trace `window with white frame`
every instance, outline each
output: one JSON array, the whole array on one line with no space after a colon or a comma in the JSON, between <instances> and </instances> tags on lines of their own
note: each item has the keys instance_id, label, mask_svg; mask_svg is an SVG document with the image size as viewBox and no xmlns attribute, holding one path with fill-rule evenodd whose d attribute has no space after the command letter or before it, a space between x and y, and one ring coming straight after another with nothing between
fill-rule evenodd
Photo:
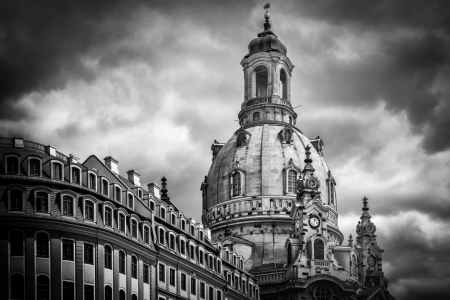
<instances>
[{"instance_id":1,"label":"window with white frame","mask_svg":"<svg viewBox=\"0 0 450 300\"><path fill-rule=\"evenodd\" d=\"M190 227L190 234L193 236L195 236L195 227L196 226L192 225Z\"/></svg>"},{"instance_id":2,"label":"window with white frame","mask_svg":"<svg viewBox=\"0 0 450 300\"><path fill-rule=\"evenodd\" d=\"M121 213L118 214L119 223L118 221L119 225L119 231L123 233L126 233L126 218L125 214Z\"/></svg>"},{"instance_id":3,"label":"window with white frame","mask_svg":"<svg viewBox=\"0 0 450 300\"><path fill-rule=\"evenodd\" d=\"M241 176L240 172L235 172L232 176L232 193L233 197L235 196L239 196L241 193Z\"/></svg>"},{"instance_id":4,"label":"window with white frame","mask_svg":"<svg viewBox=\"0 0 450 300\"><path fill-rule=\"evenodd\" d=\"M169 268L169 283L170 285L175 287L175 275L176 277L175 273L176 275L175 269L171 268Z\"/></svg>"},{"instance_id":5,"label":"window with white frame","mask_svg":"<svg viewBox=\"0 0 450 300\"><path fill-rule=\"evenodd\" d=\"M291 169L292 170L287 170L287 192L290 193L295 193L296 183L297 176L297 172Z\"/></svg>"},{"instance_id":6,"label":"window with white frame","mask_svg":"<svg viewBox=\"0 0 450 300\"><path fill-rule=\"evenodd\" d=\"M63 164L59 162L52 162L51 165L51 178L55 180L62 180L63 178Z\"/></svg>"},{"instance_id":7,"label":"window with white frame","mask_svg":"<svg viewBox=\"0 0 450 300\"><path fill-rule=\"evenodd\" d=\"M5 173L9 175L15 175L19 174L19 158L15 156L6 156L6 166Z\"/></svg>"},{"instance_id":8,"label":"window with white frame","mask_svg":"<svg viewBox=\"0 0 450 300\"><path fill-rule=\"evenodd\" d=\"M130 193L129 192L127 197L128 197L127 201L128 199L127 203L128 207L132 209L134 208L134 196Z\"/></svg>"},{"instance_id":9,"label":"window with white frame","mask_svg":"<svg viewBox=\"0 0 450 300\"><path fill-rule=\"evenodd\" d=\"M171 233L169 235L169 248L174 251L175 251L175 235Z\"/></svg>"},{"instance_id":10,"label":"window with white frame","mask_svg":"<svg viewBox=\"0 0 450 300\"><path fill-rule=\"evenodd\" d=\"M199 251L199 262L202 266L204 262L204 252L201 248Z\"/></svg>"},{"instance_id":11,"label":"window with white frame","mask_svg":"<svg viewBox=\"0 0 450 300\"><path fill-rule=\"evenodd\" d=\"M89 185L89 188L95 190L97 189L96 184L97 180L97 176L94 173L90 172L89 171L89 176L87 177L89 177L88 181Z\"/></svg>"},{"instance_id":12,"label":"window with white frame","mask_svg":"<svg viewBox=\"0 0 450 300\"><path fill-rule=\"evenodd\" d=\"M63 260L72 261L74 260L74 241L72 240L66 239L62 239L62 258Z\"/></svg>"},{"instance_id":13,"label":"window with white frame","mask_svg":"<svg viewBox=\"0 0 450 300\"><path fill-rule=\"evenodd\" d=\"M203 231L199 231L199 238L202 242L203 241L204 235Z\"/></svg>"},{"instance_id":14,"label":"window with white frame","mask_svg":"<svg viewBox=\"0 0 450 300\"><path fill-rule=\"evenodd\" d=\"M108 197L109 195L109 184L108 180L107 180L103 178L102 181L102 194Z\"/></svg>"},{"instance_id":15,"label":"window with white frame","mask_svg":"<svg viewBox=\"0 0 450 300\"><path fill-rule=\"evenodd\" d=\"M94 263L94 249L93 245L88 243L84 243L84 262L85 264L89 264L93 265Z\"/></svg>"},{"instance_id":16,"label":"window with white frame","mask_svg":"<svg viewBox=\"0 0 450 300\"><path fill-rule=\"evenodd\" d=\"M131 263L131 277L137 279L138 277L138 260L136 256L132 256Z\"/></svg>"},{"instance_id":17,"label":"window with white frame","mask_svg":"<svg viewBox=\"0 0 450 300\"><path fill-rule=\"evenodd\" d=\"M163 207L161 207L160 212L160 218L164 220L165 220L166 216L166 209Z\"/></svg>"},{"instance_id":18,"label":"window with white frame","mask_svg":"<svg viewBox=\"0 0 450 300\"><path fill-rule=\"evenodd\" d=\"M41 176L41 159L35 158L29 158L28 161L29 166L28 171L28 176Z\"/></svg>"},{"instance_id":19,"label":"window with white frame","mask_svg":"<svg viewBox=\"0 0 450 300\"><path fill-rule=\"evenodd\" d=\"M84 215L85 219L91 221L95 221L95 203L91 201L87 200L85 200L84 203Z\"/></svg>"},{"instance_id":20,"label":"window with white frame","mask_svg":"<svg viewBox=\"0 0 450 300\"><path fill-rule=\"evenodd\" d=\"M191 278L191 293L192 295L196 295L196 291L197 283L195 278Z\"/></svg>"},{"instance_id":21,"label":"window with white frame","mask_svg":"<svg viewBox=\"0 0 450 300\"><path fill-rule=\"evenodd\" d=\"M104 267L108 269L112 269L112 260L113 254L112 247L108 245L105 245L104 250Z\"/></svg>"},{"instance_id":22,"label":"window with white frame","mask_svg":"<svg viewBox=\"0 0 450 300\"><path fill-rule=\"evenodd\" d=\"M65 216L74 216L75 208L75 201L73 197L68 195L62 195L62 214Z\"/></svg>"},{"instance_id":23,"label":"window with white frame","mask_svg":"<svg viewBox=\"0 0 450 300\"><path fill-rule=\"evenodd\" d=\"M182 291L187 291L186 282L187 278L186 274L182 273L180 275L180 287Z\"/></svg>"},{"instance_id":24,"label":"window with white frame","mask_svg":"<svg viewBox=\"0 0 450 300\"><path fill-rule=\"evenodd\" d=\"M171 213L171 224L174 225L175 225L176 221L176 215L173 213Z\"/></svg>"},{"instance_id":25,"label":"window with white frame","mask_svg":"<svg viewBox=\"0 0 450 300\"><path fill-rule=\"evenodd\" d=\"M49 235L45 232L37 232L36 235L35 239L36 243L36 257L47 258L49 258L49 248L50 250L49 244L50 238L49 240Z\"/></svg>"},{"instance_id":26,"label":"window with white frame","mask_svg":"<svg viewBox=\"0 0 450 300\"><path fill-rule=\"evenodd\" d=\"M132 237L137 239L138 235L138 225L136 220L135 219L131 219L131 233Z\"/></svg>"},{"instance_id":27,"label":"window with white frame","mask_svg":"<svg viewBox=\"0 0 450 300\"><path fill-rule=\"evenodd\" d=\"M201 299L205 299L205 284L204 282L200 282L200 297Z\"/></svg>"},{"instance_id":28,"label":"window with white frame","mask_svg":"<svg viewBox=\"0 0 450 300\"><path fill-rule=\"evenodd\" d=\"M150 283L149 276L149 265L145 264L143 264L143 282L146 283Z\"/></svg>"},{"instance_id":29,"label":"window with white frame","mask_svg":"<svg viewBox=\"0 0 450 300\"><path fill-rule=\"evenodd\" d=\"M159 230L159 243L162 245L166 244L165 243L165 231L164 229L160 227Z\"/></svg>"},{"instance_id":30,"label":"window with white frame","mask_svg":"<svg viewBox=\"0 0 450 300\"><path fill-rule=\"evenodd\" d=\"M165 265L161 263L159 263L158 268L158 280L161 282L165 282Z\"/></svg>"},{"instance_id":31,"label":"window with white frame","mask_svg":"<svg viewBox=\"0 0 450 300\"><path fill-rule=\"evenodd\" d=\"M70 182L74 184L81 185L81 170L80 168L75 166L71 166L71 171L70 176L71 174L71 178Z\"/></svg>"},{"instance_id":32,"label":"window with white frame","mask_svg":"<svg viewBox=\"0 0 450 300\"><path fill-rule=\"evenodd\" d=\"M151 209L154 213L155 209L155 202L152 200L150 200L150 211Z\"/></svg>"},{"instance_id":33,"label":"window with white frame","mask_svg":"<svg viewBox=\"0 0 450 300\"><path fill-rule=\"evenodd\" d=\"M120 203L121 203L121 194L122 192L120 187L116 185L115 184L114 191L114 200Z\"/></svg>"},{"instance_id":34,"label":"window with white frame","mask_svg":"<svg viewBox=\"0 0 450 300\"><path fill-rule=\"evenodd\" d=\"M195 260L195 249L194 245L191 244L190 247L190 256L191 260Z\"/></svg>"},{"instance_id":35,"label":"window with white frame","mask_svg":"<svg viewBox=\"0 0 450 300\"><path fill-rule=\"evenodd\" d=\"M183 218L181 221L181 228L184 232L186 227L186 222Z\"/></svg>"},{"instance_id":36,"label":"window with white frame","mask_svg":"<svg viewBox=\"0 0 450 300\"><path fill-rule=\"evenodd\" d=\"M124 274L126 274L126 255L124 251L122 250L120 250L119 253L119 273Z\"/></svg>"},{"instance_id":37,"label":"window with white frame","mask_svg":"<svg viewBox=\"0 0 450 300\"><path fill-rule=\"evenodd\" d=\"M186 244L185 240L181 239L180 240L180 253L181 255L185 255L186 253Z\"/></svg>"},{"instance_id":38,"label":"window with white frame","mask_svg":"<svg viewBox=\"0 0 450 300\"><path fill-rule=\"evenodd\" d=\"M149 243L150 237L150 230L148 225L144 225L143 228L143 237L144 243L149 244L150 242Z\"/></svg>"},{"instance_id":39,"label":"window with white frame","mask_svg":"<svg viewBox=\"0 0 450 300\"><path fill-rule=\"evenodd\" d=\"M108 207L109 206L104 206L104 224L109 227L111 227L113 226L112 221L112 214L113 216L112 208Z\"/></svg>"}]
</instances>

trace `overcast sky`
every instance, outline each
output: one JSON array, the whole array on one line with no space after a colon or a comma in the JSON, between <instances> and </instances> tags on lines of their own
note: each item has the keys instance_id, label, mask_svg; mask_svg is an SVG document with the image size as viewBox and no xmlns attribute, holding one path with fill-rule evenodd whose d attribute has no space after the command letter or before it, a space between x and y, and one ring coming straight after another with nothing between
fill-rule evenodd
<instances>
[{"instance_id":1,"label":"overcast sky","mask_svg":"<svg viewBox=\"0 0 450 300\"><path fill-rule=\"evenodd\" d=\"M0 2L0 136L18 136L44 144L52 144L61 152L78 156L83 162L91 153L101 158L110 155L118 159L121 175L132 169L139 170L143 184L159 180L164 174L168 179L170 197L186 214L200 220L201 206L200 184L211 163L210 146L215 139L225 143L239 126L236 121L244 91L243 74L239 61L248 53L247 45L263 27L263 1L20 1ZM272 28L288 49L287 54L295 66L292 79L292 105L299 105L297 126L311 139L319 135L325 140L325 157L336 178L340 227L345 236L353 234L361 212L361 200L366 194L377 231L379 245L384 249L383 266L390 283L390 292L399 299L447 299L450 289L450 2L445 0L399 0L395 1L357 0L306 0L271 2Z\"/></svg>"}]
</instances>

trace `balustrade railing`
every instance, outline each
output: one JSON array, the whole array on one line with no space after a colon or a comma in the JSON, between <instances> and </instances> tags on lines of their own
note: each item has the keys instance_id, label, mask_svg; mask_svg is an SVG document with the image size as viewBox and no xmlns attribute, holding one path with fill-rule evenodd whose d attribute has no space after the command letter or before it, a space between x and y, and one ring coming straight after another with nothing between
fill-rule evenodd
<instances>
[{"instance_id":1,"label":"balustrade railing","mask_svg":"<svg viewBox=\"0 0 450 300\"><path fill-rule=\"evenodd\" d=\"M27 148L35 149L40 151L45 152L45 146L39 143L34 142L30 141L24 140L24 146Z\"/></svg>"},{"instance_id":2,"label":"balustrade railing","mask_svg":"<svg viewBox=\"0 0 450 300\"><path fill-rule=\"evenodd\" d=\"M313 260L312 262L314 266L326 267L330 267L330 262L325 260Z\"/></svg>"},{"instance_id":3,"label":"balustrade railing","mask_svg":"<svg viewBox=\"0 0 450 300\"><path fill-rule=\"evenodd\" d=\"M13 141L13 139L11 138L0 138L0 145L12 145Z\"/></svg>"},{"instance_id":4,"label":"balustrade railing","mask_svg":"<svg viewBox=\"0 0 450 300\"><path fill-rule=\"evenodd\" d=\"M271 103L282 104L292 108L291 103L288 101L284 99L272 98L272 96L268 96L264 97L261 97L253 98L242 104L242 108L251 106L256 104L267 103Z\"/></svg>"},{"instance_id":5,"label":"balustrade railing","mask_svg":"<svg viewBox=\"0 0 450 300\"><path fill-rule=\"evenodd\" d=\"M63 161L68 162L69 162L69 157L65 155L58 151L56 151L56 157L63 160Z\"/></svg>"},{"instance_id":6,"label":"balustrade railing","mask_svg":"<svg viewBox=\"0 0 450 300\"><path fill-rule=\"evenodd\" d=\"M263 274L265 275L255 275L256 280L257 278L258 283L275 282L282 281L286 280L286 275L285 270L281 271L272 273L269 275Z\"/></svg>"}]
</instances>

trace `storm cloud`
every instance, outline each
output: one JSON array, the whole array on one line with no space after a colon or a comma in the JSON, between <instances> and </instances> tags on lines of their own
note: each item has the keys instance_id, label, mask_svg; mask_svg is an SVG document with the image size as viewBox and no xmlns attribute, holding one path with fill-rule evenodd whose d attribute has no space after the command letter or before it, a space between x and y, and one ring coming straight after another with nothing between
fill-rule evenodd
<instances>
[{"instance_id":1,"label":"storm cloud","mask_svg":"<svg viewBox=\"0 0 450 300\"><path fill-rule=\"evenodd\" d=\"M83 159L94 153L100 158L111 155L118 159L120 173L135 168L142 174L142 182L159 181L164 174L169 180L169 194L174 203L188 215L200 220L201 206L200 184L211 163L210 145L214 139L225 142L238 127L236 119L243 97L243 74L239 63L247 51L247 45L263 27L263 3L255 1L105 1L1 1L0 9L0 136L20 136L26 139L55 146L65 154L73 153ZM370 200L370 211L378 228L378 244L385 249L383 264L386 275L390 280L390 291L399 299L419 299L425 294L434 299L445 299L450 285L449 237L447 230L450 226L450 32L450 2L443 0L399 0L395 1L371 0L305 0L272 3L271 14L272 28L287 47L289 59L296 65L292 79L292 103L298 114L297 126L310 138L320 135L325 141L325 158L337 181L340 228L346 236L355 234L355 227L361 212L361 198L366 194Z\"/></svg>"}]
</instances>

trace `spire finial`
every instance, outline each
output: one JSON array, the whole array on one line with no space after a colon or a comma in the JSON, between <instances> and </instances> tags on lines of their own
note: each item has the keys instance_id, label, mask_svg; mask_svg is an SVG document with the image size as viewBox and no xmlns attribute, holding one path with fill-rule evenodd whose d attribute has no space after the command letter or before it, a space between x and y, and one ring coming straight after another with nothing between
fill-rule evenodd
<instances>
[{"instance_id":1,"label":"spire finial","mask_svg":"<svg viewBox=\"0 0 450 300\"><path fill-rule=\"evenodd\" d=\"M308 144L305 148L305 151L306 157L304 161L305 163L305 168L304 166L303 172L310 171L314 172L315 170L311 163L312 163L312 160L310 156L311 154L310 150L311 148Z\"/></svg>"},{"instance_id":2,"label":"spire finial","mask_svg":"<svg viewBox=\"0 0 450 300\"><path fill-rule=\"evenodd\" d=\"M368 205L368 200L369 200L365 195L363 199L362 198L363 204L364 205L362 209L364 211L368 211L369 209L370 208L366 205Z\"/></svg>"},{"instance_id":3,"label":"spire finial","mask_svg":"<svg viewBox=\"0 0 450 300\"><path fill-rule=\"evenodd\" d=\"M161 200L165 200L166 201L170 200L170 199L167 194L168 191L167 186L167 180L165 176L163 176L161 180L162 184L161 195Z\"/></svg>"},{"instance_id":4,"label":"spire finial","mask_svg":"<svg viewBox=\"0 0 450 300\"><path fill-rule=\"evenodd\" d=\"M271 24L269 18L270 20L270 15L268 10L270 7L270 3L266 3L264 6L264 9L266 9L266 12L264 16L265 17L264 30L265 31L269 31L271 27Z\"/></svg>"},{"instance_id":5,"label":"spire finial","mask_svg":"<svg viewBox=\"0 0 450 300\"><path fill-rule=\"evenodd\" d=\"M348 246L352 247L353 245L353 241L351 233L349 236L349 241L348 239L349 243Z\"/></svg>"}]
</instances>

